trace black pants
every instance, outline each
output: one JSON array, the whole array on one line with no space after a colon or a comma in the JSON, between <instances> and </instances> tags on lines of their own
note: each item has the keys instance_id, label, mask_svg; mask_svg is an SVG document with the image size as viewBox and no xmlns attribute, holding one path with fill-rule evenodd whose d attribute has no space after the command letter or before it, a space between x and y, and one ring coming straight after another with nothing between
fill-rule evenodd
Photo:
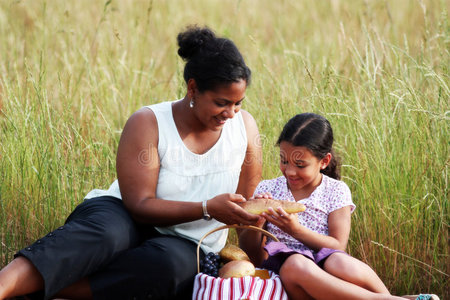
<instances>
[{"instance_id":1,"label":"black pants","mask_svg":"<svg viewBox=\"0 0 450 300\"><path fill-rule=\"evenodd\" d=\"M191 299L193 282L196 271L196 245L192 242L178 237L159 234L153 227L139 225L134 222L120 200L112 197L101 197L86 200L75 209L64 225L15 254L29 259L42 275L45 284L44 299L49 299L59 291L82 278L88 278L95 299Z\"/></svg>"}]
</instances>

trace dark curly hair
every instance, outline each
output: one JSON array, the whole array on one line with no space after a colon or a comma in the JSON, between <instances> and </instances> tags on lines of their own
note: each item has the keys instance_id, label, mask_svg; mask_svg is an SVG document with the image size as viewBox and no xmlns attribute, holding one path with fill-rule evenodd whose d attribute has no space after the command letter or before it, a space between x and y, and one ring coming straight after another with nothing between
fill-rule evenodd
<instances>
[{"instance_id":1,"label":"dark curly hair","mask_svg":"<svg viewBox=\"0 0 450 300\"><path fill-rule=\"evenodd\" d=\"M184 79L187 84L189 79L194 79L200 92L207 90L213 90L219 86L228 84L242 80L245 80L248 87L251 79L251 71L247 66L241 54L234 43L230 40L225 38L217 37L213 31L207 27L201 28L194 26L189 26L185 31L178 34L177 39L179 47L178 53L186 62L184 70Z\"/></svg>"}]
</instances>

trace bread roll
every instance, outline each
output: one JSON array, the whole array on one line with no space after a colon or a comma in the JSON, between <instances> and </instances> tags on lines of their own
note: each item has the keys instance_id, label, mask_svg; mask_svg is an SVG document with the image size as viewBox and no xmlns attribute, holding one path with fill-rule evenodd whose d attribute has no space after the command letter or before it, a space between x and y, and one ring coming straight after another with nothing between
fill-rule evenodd
<instances>
[{"instance_id":1,"label":"bread roll","mask_svg":"<svg viewBox=\"0 0 450 300\"><path fill-rule=\"evenodd\" d=\"M262 279L270 279L271 277L269 271L265 269L259 269L255 270L254 278L255 277L260 277Z\"/></svg>"},{"instance_id":2,"label":"bread roll","mask_svg":"<svg viewBox=\"0 0 450 300\"><path fill-rule=\"evenodd\" d=\"M243 260L234 260L236 261L231 261L227 263L221 268L219 270L219 277L224 278L229 278L233 277L238 278L246 276L254 276L255 272L255 268L253 264L251 262Z\"/></svg>"},{"instance_id":3,"label":"bread roll","mask_svg":"<svg viewBox=\"0 0 450 300\"><path fill-rule=\"evenodd\" d=\"M295 213L302 212L306 209L305 205L297 202L293 202L281 200L269 199L251 199L244 202L238 204L249 213L260 215L264 212L268 212L268 208L271 207L275 210L279 207L282 207L285 212L290 213Z\"/></svg>"},{"instance_id":4,"label":"bread roll","mask_svg":"<svg viewBox=\"0 0 450 300\"><path fill-rule=\"evenodd\" d=\"M243 250L236 246L232 245L227 245L218 253L224 263L235 260L245 260L250 261L249 257L247 255Z\"/></svg>"}]
</instances>

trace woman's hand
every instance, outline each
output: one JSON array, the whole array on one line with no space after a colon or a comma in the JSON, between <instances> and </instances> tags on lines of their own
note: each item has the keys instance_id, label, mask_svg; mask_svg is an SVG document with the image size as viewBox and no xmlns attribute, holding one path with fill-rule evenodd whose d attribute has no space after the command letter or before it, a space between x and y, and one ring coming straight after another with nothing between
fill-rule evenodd
<instances>
[{"instance_id":1,"label":"woman's hand","mask_svg":"<svg viewBox=\"0 0 450 300\"><path fill-rule=\"evenodd\" d=\"M263 228L266 223L267 222L265 218L261 216L259 216L259 218L256 223L252 224L254 226L261 228Z\"/></svg>"},{"instance_id":2,"label":"woman's hand","mask_svg":"<svg viewBox=\"0 0 450 300\"><path fill-rule=\"evenodd\" d=\"M207 201L207 209L209 214L215 219L223 223L228 224L238 224L251 225L256 223L259 219L259 215L250 214L235 203L245 202L246 200L242 195L238 194L227 193L219 195Z\"/></svg>"},{"instance_id":3,"label":"woman's hand","mask_svg":"<svg viewBox=\"0 0 450 300\"><path fill-rule=\"evenodd\" d=\"M264 212L262 215L267 221L275 225L288 234L292 236L295 231L296 233L301 226L299 222L297 214L289 214L284 211L280 206L275 210L270 206L267 213Z\"/></svg>"}]
</instances>

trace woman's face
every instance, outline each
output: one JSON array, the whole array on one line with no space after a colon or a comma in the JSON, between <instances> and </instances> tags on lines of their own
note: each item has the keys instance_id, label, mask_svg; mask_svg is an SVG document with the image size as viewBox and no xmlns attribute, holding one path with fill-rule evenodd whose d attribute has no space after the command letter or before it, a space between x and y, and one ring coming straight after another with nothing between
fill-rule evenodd
<instances>
[{"instance_id":1,"label":"woman's face","mask_svg":"<svg viewBox=\"0 0 450 300\"><path fill-rule=\"evenodd\" d=\"M197 91L194 95L194 104L193 111L196 116L205 127L214 130L221 130L227 120L233 118L236 113L240 110L243 101L245 97L245 93L247 85L245 80L241 80L227 85L220 86L214 90L209 90L202 92Z\"/></svg>"},{"instance_id":2,"label":"woman's face","mask_svg":"<svg viewBox=\"0 0 450 300\"><path fill-rule=\"evenodd\" d=\"M295 146L288 142L284 141L280 143L280 168L287 181L289 187L292 192L303 192L307 193L314 190L320 183L322 178L320 170L327 165L326 159L319 159L313 155L311 151L305 147L301 146Z\"/></svg>"}]
</instances>

